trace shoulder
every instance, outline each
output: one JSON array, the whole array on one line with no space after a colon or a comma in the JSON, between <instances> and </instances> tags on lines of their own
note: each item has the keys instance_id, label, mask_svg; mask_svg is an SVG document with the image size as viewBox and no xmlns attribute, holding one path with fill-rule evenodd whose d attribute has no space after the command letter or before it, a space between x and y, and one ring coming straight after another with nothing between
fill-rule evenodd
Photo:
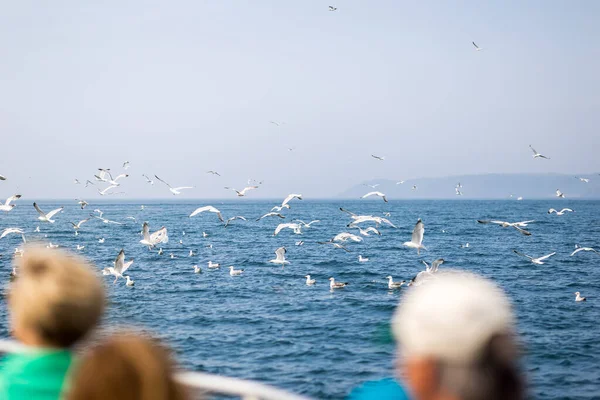
<instances>
[{"instance_id":1,"label":"shoulder","mask_svg":"<svg viewBox=\"0 0 600 400\"><path fill-rule=\"evenodd\" d=\"M408 400L408 395L401 385L394 379L390 378L376 381L372 381L366 382L360 386L353 389L351 393L348 395L347 400Z\"/></svg>"}]
</instances>

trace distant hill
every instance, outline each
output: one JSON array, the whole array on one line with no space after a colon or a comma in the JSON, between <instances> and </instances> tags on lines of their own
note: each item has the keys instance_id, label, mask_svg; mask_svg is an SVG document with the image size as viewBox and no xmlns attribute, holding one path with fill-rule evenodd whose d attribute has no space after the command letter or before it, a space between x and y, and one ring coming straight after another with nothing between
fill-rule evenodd
<instances>
[{"instance_id":1,"label":"distant hill","mask_svg":"<svg viewBox=\"0 0 600 400\"><path fill-rule=\"evenodd\" d=\"M592 174L500 174L468 175L406 180L404 184L396 184L396 181L386 180L372 180L358 184L339 194L338 197L349 198L357 198L371 191L376 190L385 193L389 199L508 199L512 193L514 199L521 197L525 199L550 199L555 197L556 189L560 189L567 198L580 199L600 199L600 174L594 173ZM462 187L463 196L457 196L454 188L460 182ZM589 183L584 183L574 177L579 176L591 179ZM374 190L365 184L380 184ZM411 190L413 185L417 185L417 190Z\"/></svg>"}]
</instances>

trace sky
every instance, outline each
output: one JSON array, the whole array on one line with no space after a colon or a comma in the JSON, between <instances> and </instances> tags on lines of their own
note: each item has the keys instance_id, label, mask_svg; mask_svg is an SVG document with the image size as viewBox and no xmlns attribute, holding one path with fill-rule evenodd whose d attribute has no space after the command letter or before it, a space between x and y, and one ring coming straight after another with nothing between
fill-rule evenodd
<instances>
[{"instance_id":1,"label":"sky","mask_svg":"<svg viewBox=\"0 0 600 400\"><path fill-rule=\"evenodd\" d=\"M121 182L122 198L173 198L164 184L148 185L141 174L157 175L175 186L195 186L180 198L236 198L224 185L242 189L250 178L264 183L247 198L283 198L289 193L301 193L307 198L332 197L361 181L491 173L600 172L600 95L599 1L416 2L388 1L255 0L250 2L227 0L191 1L6 2L0 15L0 173L9 179L0 183L0 194L7 197L19 191L27 199L62 198L98 198L96 188L72 184L75 177L83 182L103 167L120 174L124 160L130 162L129 177ZM529 143L552 160L532 160ZM385 156L384 162L373 159L370 154ZM335 12L328 11L329 4L339 7ZM216 169L222 177L205 173ZM472 40L484 49L476 52Z\"/></svg>"}]
</instances>

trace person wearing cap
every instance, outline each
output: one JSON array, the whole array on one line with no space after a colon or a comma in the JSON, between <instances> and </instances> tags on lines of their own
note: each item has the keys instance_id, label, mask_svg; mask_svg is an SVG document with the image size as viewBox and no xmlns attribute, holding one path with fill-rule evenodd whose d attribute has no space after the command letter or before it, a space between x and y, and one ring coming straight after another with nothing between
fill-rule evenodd
<instances>
[{"instance_id":1,"label":"person wearing cap","mask_svg":"<svg viewBox=\"0 0 600 400\"><path fill-rule=\"evenodd\" d=\"M504 292L492 282L474 274L458 271L448 271L438 274L421 286L410 288L403 297L392 320L392 329L398 345L397 373L405 383L411 398L418 400L517 400L525 398L524 380L518 366L518 354L515 332L515 320L510 302Z\"/></svg>"}]
</instances>

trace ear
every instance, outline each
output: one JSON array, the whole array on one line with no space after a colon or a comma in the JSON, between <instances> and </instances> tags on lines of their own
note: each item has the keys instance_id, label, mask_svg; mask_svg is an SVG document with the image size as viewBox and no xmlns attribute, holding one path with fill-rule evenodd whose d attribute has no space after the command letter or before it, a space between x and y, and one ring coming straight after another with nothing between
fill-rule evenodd
<instances>
[{"instance_id":1,"label":"ear","mask_svg":"<svg viewBox=\"0 0 600 400\"><path fill-rule=\"evenodd\" d=\"M408 386L416 399L423 400L435 398L437 393L439 393L438 370L436 361L430 357L413 357L397 362L400 364L396 370L400 372L401 378Z\"/></svg>"}]
</instances>

